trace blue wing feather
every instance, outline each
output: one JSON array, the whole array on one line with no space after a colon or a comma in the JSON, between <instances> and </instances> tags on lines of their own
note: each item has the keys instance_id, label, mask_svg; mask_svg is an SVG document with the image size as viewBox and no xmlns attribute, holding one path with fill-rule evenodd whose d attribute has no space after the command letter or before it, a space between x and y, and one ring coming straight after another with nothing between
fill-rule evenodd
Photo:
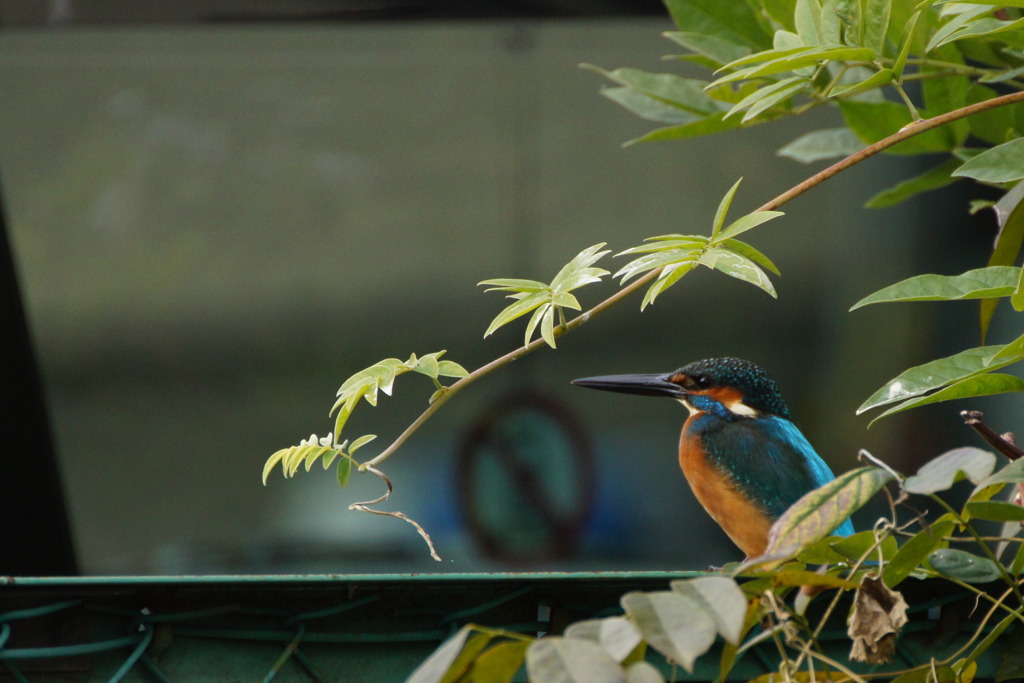
<instances>
[{"instance_id":1,"label":"blue wing feather","mask_svg":"<svg viewBox=\"0 0 1024 683\"><path fill-rule=\"evenodd\" d=\"M740 420L720 420L708 414L699 427L706 452L711 459L728 471L749 497L763 505L772 518L776 518L806 493L827 483L836 477L796 426L788 420L773 416ZM849 536L854 530L851 522L847 519L834 533Z\"/></svg>"}]
</instances>

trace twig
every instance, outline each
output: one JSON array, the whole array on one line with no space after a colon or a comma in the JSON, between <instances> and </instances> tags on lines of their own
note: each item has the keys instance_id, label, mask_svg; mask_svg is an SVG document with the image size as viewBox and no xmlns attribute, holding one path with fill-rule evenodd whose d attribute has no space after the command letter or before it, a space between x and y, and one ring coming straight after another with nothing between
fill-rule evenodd
<instances>
[{"instance_id":1,"label":"twig","mask_svg":"<svg viewBox=\"0 0 1024 683\"><path fill-rule=\"evenodd\" d=\"M386 492L374 500L353 503L348 506L350 510L366 512L367 513L397 518L412 525L427 544L432 558L436 561L441 562L441 558L438 554L429 535L420 524L400 511L386 511L373 509L372 507L388 499L393 490L392 484L388 477L379 470L365 463L360 467L360 471L368 471L380 477L386 483Z\"/></svg>"},{"instance_id":2,"label":"twig","mask_svg":"<svg viewBox=\"0 0 1024 683\"><path fill-rule=\"evenodd\" d=\"M1013 432L1007 432L1001 435L998 434L982 421L983 413L979 411L965 411L960 412L965 424L973 429L991 446L1012 461L1024 456L1024 451L1017 447Z\"/></svg>"},{"instance_id":3,"label":"twig","mask_svg":"<svg viewBox=\"0 0 1024 683\"><path fill-rule=\"evenodd\" d=\"M895 133L849 156L814 175L760 207L757 211L773 210L783 205L841 172L905 140L948 123L988 110L1024 101L1024 91L998 97L952 111L932 118L914 121Z\"/></svg>"}]
</instances>

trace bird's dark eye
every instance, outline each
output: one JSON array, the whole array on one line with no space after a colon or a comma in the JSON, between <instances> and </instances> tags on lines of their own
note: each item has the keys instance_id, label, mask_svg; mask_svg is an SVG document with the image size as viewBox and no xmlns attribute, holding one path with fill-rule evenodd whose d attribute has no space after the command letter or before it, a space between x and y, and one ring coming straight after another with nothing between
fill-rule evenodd
<instances>
[{"instance_id":1,"label":"bird's dark eye","mask_svg":"<svg viewBox=\"0 0 1024 683\"><path fill-rule=\"evenodd\" d=\"M697 388L704 389L708 389L711 385L711 380L707 376L703 375L699 375L692 377L693 382Z\"/></svg>"}]
</instances>

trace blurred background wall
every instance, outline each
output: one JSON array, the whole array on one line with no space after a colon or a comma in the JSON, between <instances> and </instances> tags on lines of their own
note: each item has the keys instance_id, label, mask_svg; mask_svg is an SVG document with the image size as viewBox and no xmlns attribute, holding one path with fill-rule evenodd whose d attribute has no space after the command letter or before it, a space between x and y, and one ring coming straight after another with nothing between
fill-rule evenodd
<instances>
[{"instance_id":1,"label":"blurred background wall","mask_svg":"<svg viewBox=\"0 0 1024 683\"><path fill-rule=\"evenodd\" d=\"M641 314L639 297L592 321L584 329L476 385L450 404L385 465L396 491L384 509L400 509L427 527L445 561L434 563L413 528L396 520L349 512L347 505L380 494L379 480L357 476L344 491L322 470L260 485L262 462L275 450L332 429L327 413L342 379L383 357L440 351L471 369L522 342L519 324L483 340L481 334L504 301L474 285L492 276L548 279L579 250L601 241L618 252L656 234L706 231L722 194L743 175L733 215L753 209L815 171L774 155L774 150L807 131L836 124L826 111L721 137L620 147L652 127L598 96L603 80L578 64L680 71L660 58L674 47L658 35L672 26L656 10L643 16L490 17L352 22L116 23L117 12L92 3L100 18L66 30L28 25L44 19L8 8L0 43L0 176L18 272L44 381L78 560L86 574L656 569L699 569L740 556L695 503L675 463L675 445L685 412L673 402L580 391L568 383L581 375L671 370L689 360L736 354L761 363L777 378L804 432L837 471L853 467L860 447L909 470L951 439L974 443L956 423L957 406L941 406L868 426L853 411L872 391L902 369L973 342L974 328L935 306L888 306L846 313L852 303L883 285L925 270L952 272L983 264L988 227L951 225L943 217L967 200L951 192L885 211L862 210L864 200L915 169L902 159L875 159L786 206L787 216L749 235L780 267L779 300L717 273L698 270ZM363 455L388 442L422 410L433 387L424 378L402 377L377 409L360 406L349 429L382 435ZM585 305L614 290L603 284L582 290ZM924 347L937 329L943 348Z\"/></svg>"}]
</instances>

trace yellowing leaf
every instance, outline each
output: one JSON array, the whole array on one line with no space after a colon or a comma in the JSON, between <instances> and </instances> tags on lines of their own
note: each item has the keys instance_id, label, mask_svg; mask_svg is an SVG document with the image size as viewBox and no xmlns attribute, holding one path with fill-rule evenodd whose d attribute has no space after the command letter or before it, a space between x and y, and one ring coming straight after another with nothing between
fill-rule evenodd
<instances>
[{"instance_id":1,"label":"yellowing leaf","mask_svg":"<svg viewBox=\"0 0 1024 683\"><path fill-rule=\"evenodd\" d=\"M537 681L559 681L567 683L583 682L602 683L625 683L625 676L621 667L595 643L582 639L549 636L538 640L529 646L526 655L527 672L530 680Z\"/></svg>"},{"instance_id":2,"label":"yellowing leaf","mask_svg":"<svg viewBox=\"0 0 1024 683\"><path fill-rule=\"evenodd\" d=\"M881 489L892 478L892 474L884 469L873 467L864 467L842 474L833 481L806 494L790 507L772 526L766 551L762 558L753 558L751 562L761 564L776 564L797 554L834 530Z\"/></svg>"},{"instance_id":3,"label":"yellowing leaf","mask_svg":"<svg viewBox=\"0 0 1024 683\"><path fill-rule=\"evenodd\" d=\"M707 576L693 579L672 581L671 586L673 591L691 598L701 606L712 618L718 631L727 642L738 645L742 637L748 604L746 595L733 579L723 576Z\"/></svg>"},{"instance_id":4,"label":"yellowing leaf","mask_svg":"<svg viewBox=\"0 0 1024 683\"><path fill-rule=\"evenodd\" d=\"M595 619L574 623L565 630L565 637L590 640L598 644L617 662L621 663L642 643L642 637L636 626L630 621L623 617L610 617L603 619Z\"/></svg>"},{"instance_id":5,"label":"yellowing leaf","mask_svg":"<svg viewBox=\"0 0 1024 683\"><path fill-rule=\"evenodd\" d=\"M691 673L696 659L710 648L716 637L716 626L711 616L693 599L672 591L657 591L648 593L636 592L626 593L621 599L622 607L640 630L648 644L672 661L676 662Z\"/></svg>"},{"instance_id":6,"label":"yellowing leaf","mask_svg":"<svg viewBox=\"0 0 1024 683\"><path fill-rule=\"evenodd\" d=\"M928 462L920 468L916 474L906 479L903 487L908 493L929 494L949 489L956 482L966 478L977 485L989 476L995 468L996 458L992 453L973 447L965 447L951 450Z\"/></svg>"}]
</instances>

